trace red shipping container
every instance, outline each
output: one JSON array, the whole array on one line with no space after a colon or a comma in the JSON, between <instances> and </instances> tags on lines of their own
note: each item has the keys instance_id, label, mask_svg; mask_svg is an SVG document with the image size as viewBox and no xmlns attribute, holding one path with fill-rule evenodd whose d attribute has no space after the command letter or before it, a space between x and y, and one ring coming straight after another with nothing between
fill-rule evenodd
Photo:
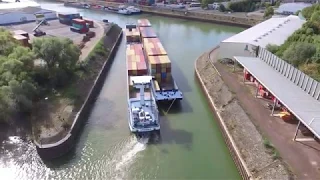
<instances>
[{"instance_id":1,"label":"red shipping container","mask_svg":"<svg viewBox=\"0 0 320 180\"><path fill-rule=\"evenodd\" d=\"M76 24L86 25L86 21L81 19L73 19L72 22Z\"/></svg>"}]
</instances>

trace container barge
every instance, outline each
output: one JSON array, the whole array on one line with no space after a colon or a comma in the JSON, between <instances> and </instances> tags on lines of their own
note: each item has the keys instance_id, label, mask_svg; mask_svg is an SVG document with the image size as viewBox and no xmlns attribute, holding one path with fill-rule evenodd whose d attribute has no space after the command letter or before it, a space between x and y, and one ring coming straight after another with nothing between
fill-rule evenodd
<instances>
[{"instance_id":1,"label":"container barge","mask_svg":"<svg viewBox=\"0 0 320 180\"><path fill-rule=\"evenodd\" d=\"M157 104L152 92L152 81L153 77L148 75L147 66L141 43L138 42L139 38L139 32L138 34L136 26L127 26L126 33L127 41L126 58L127 70L128 104L128 118L129 128L132 133L135 133L140 136L145 133L155 132L153 131L159 132L160 128L159 118L159 114Z\"/></svg>"},{"instance_id":2,"label":"container barge","mask_svg":"<svg viewBox=\"0 0 320 180\"><path fill-rule=\"evenodd\" d=\"M152 83L153 89L153 93L156 101L160 102L169 101L182 100L183 96L172 76L171 72L172 68L171 66L171 62L166 51L162 45L160 41L155 32L151 26L151 24L148 19L139 19L137 26L139 30L140 34L140 42L142 43L144 54L146 58L146 62L148 69L148 74L154 77Z\"/></svg>"}]
</instances>

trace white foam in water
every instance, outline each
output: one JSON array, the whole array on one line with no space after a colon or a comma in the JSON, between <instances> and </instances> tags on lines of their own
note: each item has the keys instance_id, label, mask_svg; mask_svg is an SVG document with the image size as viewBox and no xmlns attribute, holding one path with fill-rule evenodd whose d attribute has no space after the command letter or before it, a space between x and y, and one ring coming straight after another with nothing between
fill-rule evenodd
<instances>
[{"instance_id":1,"label":"white foam in water","mask_svg":"<svg viewBox=\"0 0 320 180\"><path fill-rule=\"evenodd\" d=\"M118 176L120 175L120 173L122 177L124 176L126 169L132 162L138 153L146 149L147 144L149 140L149 138L143 138L139 139L139 143L136 138L132 138L126 145L122 151L119 152L122 154L118 160L116 162L116 167L115 169L119 174L116 179L124 179Z\"/></svg>"},{"instance_id":2,"label":"white foam in water","mask_svg":"<svg viewBox=\"0 0 320 180\"><path fill-rule=\"evenodd\" d=\"M121 159L116 165L116 170L120 170L127 165L134 159L135 155L142 151L146 149L146 143L148 142L148 138L144 138L139 140L141 142L139 142L135 139L130 142L126 148L125 148L127 152L124 152L124 153L121 158Z\"/></svg>"},{"instance_id":3,"label":"white foam in water","mask_svg":"<svg viewBox=\"0 0 320 180\"><path fill-rule=\"evenodd\" d=\"M7 141L11 144L17 144L21 142L22 141L19 136L12 136L8 137L9 140Z\"/></svg>"}]
</instances>

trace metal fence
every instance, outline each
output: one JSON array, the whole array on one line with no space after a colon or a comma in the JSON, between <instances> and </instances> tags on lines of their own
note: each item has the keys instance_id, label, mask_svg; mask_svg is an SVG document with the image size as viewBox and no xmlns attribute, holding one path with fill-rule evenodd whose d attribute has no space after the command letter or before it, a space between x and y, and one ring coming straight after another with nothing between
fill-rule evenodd
<instances>
[{"instance_id":1,"label":"metal fence","mask_svg":"<svg viewBox=\"0 0 320 180\"><path fill-rule=\"evenodd\" d=\"M258 57L270 66L277 71L296 85L308 94L317 100L320 101L319 97L320 95L320 83L309 76L305 74L304 73L280 58L263 48L259 47L258 53Z\"/></svg>"}]
</instances>

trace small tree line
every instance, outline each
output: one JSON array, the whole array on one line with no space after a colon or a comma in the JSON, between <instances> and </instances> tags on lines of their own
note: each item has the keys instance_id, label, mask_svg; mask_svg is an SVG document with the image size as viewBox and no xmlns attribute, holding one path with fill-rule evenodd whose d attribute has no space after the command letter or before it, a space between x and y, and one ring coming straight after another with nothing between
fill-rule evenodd
<instances>
[{"instance_id":1,"label":"small tree line","mask_svg":"<svg viewBox=\"0 0 320 180\"><path fill-rule=\"evenodd\" d=\"M10 122L14 114L19 113L28 113L30 112L34 102L43 97L54 89L63 87L68 83L74 74L77 67L76 65L80 55L80 51L78 47L74 45L72 41L68 39L61 39L53 37L35 39L32 44L32 49L21 46L13 37L11 33L4 29L0 29L0 112L0 122Z\"/></svg>"},{"instance_id":2,"label":"small tree line","mask_svg":"<svg viewBox=\"0 0 320 180\"><path fill-rule=\"evenodd\" d=\"M274 10L272 6L277 7L281 6L280 5L280 1L276 1L272 4L268 2L263 2L255 0L244 0L242 1L229 2L226 8L223 4L220 4L219 10L223 12L225 11L240 12L250 12L263 8L265 9L264 17L269 18L267 17L271 17L274 13ZM202 7L205 8L210 4L224 2L221 0L201 0Z\"/></svg>"},{"instance_id":3,"label":"small tree line","mask_svg":"<svg viewBox=\"0 0 320 180\"><path fill-rule=\"evenodd\" d=\"M272 45L268 45L267 49L271 52L282 58L313 78L320 81L320 7L319 3L314 5L303 9L301 14L308 20L301 28L296 31L286 40L284 44L280 46Z\"/></svg>"}]
</instances>

